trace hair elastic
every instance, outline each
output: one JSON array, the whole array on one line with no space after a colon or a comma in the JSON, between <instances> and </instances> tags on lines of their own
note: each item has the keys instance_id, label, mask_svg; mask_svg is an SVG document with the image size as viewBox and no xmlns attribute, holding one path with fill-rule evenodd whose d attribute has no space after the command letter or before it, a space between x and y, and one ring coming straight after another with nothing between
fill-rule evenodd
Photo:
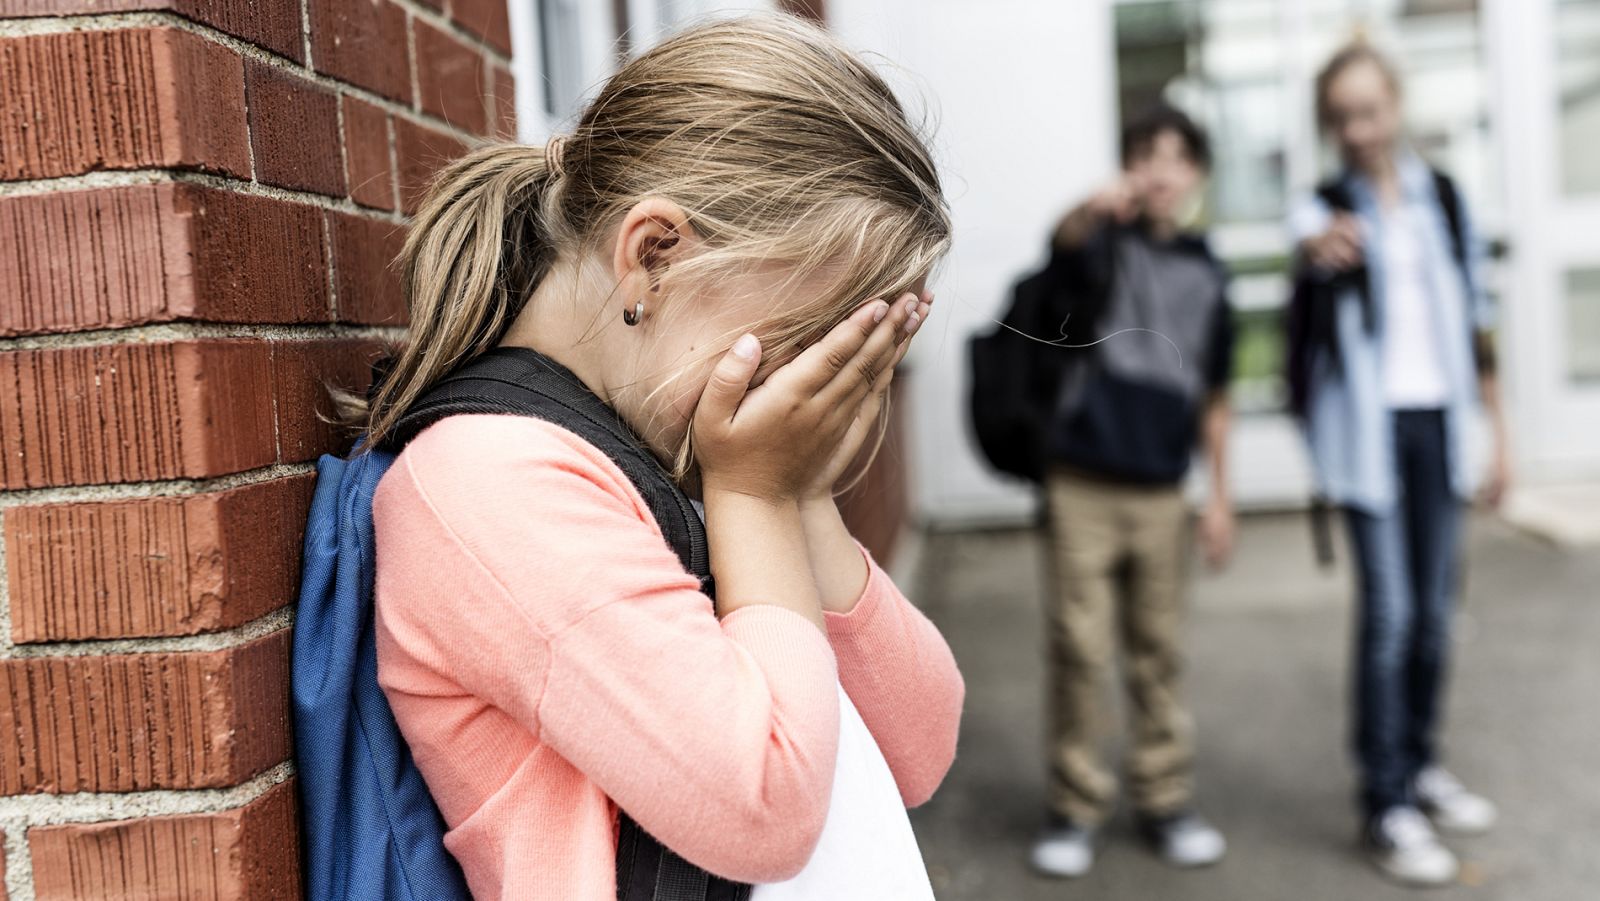
<instances>
[{"instance_id":1,"label":"hair elastic","mask_svg":"<svg viewBox=\"0 0 1600 901\"><path fill-rule=\"evenodd\" d=\"M554 177L559 177L565 174L564 161L564 155L568 136L564 135L557 135L548 140L544 149L546 164Z\"/></svg>"}]
</instances>

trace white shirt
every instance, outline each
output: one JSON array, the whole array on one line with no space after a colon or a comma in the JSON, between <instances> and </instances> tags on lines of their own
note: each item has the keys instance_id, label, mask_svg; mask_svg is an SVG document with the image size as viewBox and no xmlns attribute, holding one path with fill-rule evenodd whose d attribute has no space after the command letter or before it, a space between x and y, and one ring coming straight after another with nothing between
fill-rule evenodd
<instances>
[{"instance_id":1,"label":"white shirt","mask_svg":"<svg viewBox=\"0 0 1600 901\"><path fill-rule=\"evenodd\" d=\"M783 883L755 885L750 901L932 901L934 895L900 792L879 747L841 685L840 690L840 731L837 762L829 807L821 836L813 855L801 872Z\"/></svg>"},{"instance_id":2,"label":"white shirt","mask_svg":"<svg viewBox=\"0 0 1600 901\"><path fill-rule=\"evenodd\" d=\"M1430 282L1419 212L1408 202L1385 212L1381 228L1383 263L1383 365L1385 398L1390 409L1419 409L1442 408L1450 402L1450 390L1440 346L1439 329L1433 306L1439 300Z\"/></svg>"},{"instance_id":3,"label":"white shirt","mask_svg":"<svg viewBox=\"0 0 1600 901\"><path fill-rule=\"evenodd\" d=\"M883 754L845 690L839 685L840 729L834 779L825 822L816 848L802 871L785 882L754 885L750 901L934 901L933 891L900 792ZM700 500L691 503L703 522L706 513Z\"/></svg>"}]
</instances>

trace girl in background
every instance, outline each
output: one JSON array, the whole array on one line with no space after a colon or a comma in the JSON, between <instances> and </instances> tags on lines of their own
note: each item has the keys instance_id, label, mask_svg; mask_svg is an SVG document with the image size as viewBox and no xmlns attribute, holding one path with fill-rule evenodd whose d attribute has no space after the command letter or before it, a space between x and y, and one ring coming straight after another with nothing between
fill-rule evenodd
<instances>
[{"instance_id":1,"label":"girl in background","mask_svg":"<svg viewBox=\"0 0 1600 901\"><path fill-rule=\"evenodd\" d=\"M525 348L580 381L637 434L703 507L716 590L714 602L669 547L637 490L603 452L538 418L457 414L412 439L382 482L374 501L379 679L449 829L446 840L477 898L614 899L618 807L664 845L714 875L754 885L755 900L932 898L905 809L931 796L953 758L964 686L945 642L844 529L832 491L877 428L893 370L931 306L924 278L949 245L948 212L927 150L884 81L818 29L776 16L723 22L686 31L625 65L601 90L571 134L542 148L507 144L479 150L443 171L411 229L402 259L412 321L409 342L364 413L372 445L443 374L495 346Z\"/></svg>"},{"instance_id":2,"label":"girl in background","mask_svg":"<svg viewBox=\"0 0 1600 901\"><path fill-rule=\"evenodd\" d=\"M1459 864L1433 828L1484 832L1495 820L1496 810L1440 766L1437 744L1460 559L1461 519L1472 481L1466 453L1469 422L1480 400L1489 415L1493 439L1492 464L1483 493L1496 504L1505 490L1508 470L1506 436L1487 333L1489 321L1476 237L1454 184L1423 161L1407 144L1402 132L1401 86L1394 67L1369 45L1357 43L1335 54L1316 79L1318 120L1340 149L1344 170L1291 216L1301 278L1323 285L1334 315L1310 362L1305 422L1321 490L1344 509L1357 565L1360 619L1355 660L1354 742L1361 772L1365 848L1381 870L1404 883L1439 884L1454 880Z\"/></svg>"}]
</instances>

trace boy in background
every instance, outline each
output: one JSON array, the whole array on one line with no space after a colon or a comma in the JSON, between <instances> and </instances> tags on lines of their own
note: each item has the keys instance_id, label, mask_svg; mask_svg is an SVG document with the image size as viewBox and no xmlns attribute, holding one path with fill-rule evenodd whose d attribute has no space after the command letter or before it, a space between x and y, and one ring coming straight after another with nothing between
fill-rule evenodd
<instances>
[{"instance_id":1,"label":"boy in background","mask_svg":"<svg viewBox=\"0 0 1600 901\"><path fill-rule=\"evenodd\" d=\"M1031 851L1034 867L1053 876L1079 876L1092 866L1097 830L1112 811L1118 781L1102 756L1105 692L1119 640L1123 650L1131 730L1126 772L1141 831L1163 859L1177 866L1207 866L1225 855L1225 838L1194 808L1194 728L1181 696L1182 640L1191 516L1181 488L1197 443L1209 456L1211 493L1197 523L1204 552L1213 565L1224 564L1231 552L1235 527L1225 465L1230 416L1226 388L1232 364L1233 331L1224 270L1202 237L1180 227L1204 185L1209 165L1208 138L1185 114L1162 105L1129 124L1122 137L1121 177L1065 215L1054 233L1049 268L1053 320L1063 336L1060 391L1047 434L1045 488L1050 534L1052 703L1050 818Z\"/></svg>"}]
</instances>

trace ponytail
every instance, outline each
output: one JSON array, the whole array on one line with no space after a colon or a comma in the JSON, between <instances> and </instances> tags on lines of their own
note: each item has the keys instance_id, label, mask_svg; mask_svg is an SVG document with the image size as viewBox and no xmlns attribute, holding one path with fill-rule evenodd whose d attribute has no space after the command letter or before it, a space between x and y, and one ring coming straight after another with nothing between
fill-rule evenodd
<instances>
[{"instance_id":1,"label":"ponytail","mask_svg":"<svg viewBox=\"0 0 1600 901\"><path fill-rule=\"evenodd\" d=\"M394 354L387 372L366 402L344 398L346 416L365 426L367 448L379 445L407 409L431 386L458 365L495 346L554 261L556 252L547 221L547 197L559 173L549 165L545 147L496 143L457 160L439 173L413 222L400 257L402 287L409 306L410 322L407 343Z\"/></svg>"}]
</instances>

